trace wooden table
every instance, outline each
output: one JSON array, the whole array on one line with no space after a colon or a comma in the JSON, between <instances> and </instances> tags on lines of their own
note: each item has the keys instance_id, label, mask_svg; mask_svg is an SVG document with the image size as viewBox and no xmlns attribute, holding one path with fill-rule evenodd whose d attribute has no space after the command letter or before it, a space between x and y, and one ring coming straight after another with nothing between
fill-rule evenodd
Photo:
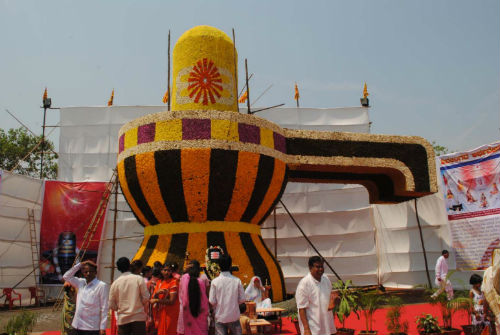
<instances>
[{"instance_id":1,"label":"wooden table","mask_svg":"<svg viewBox=\"0 0 500 335\"><path fill-rule=\"evenodd\" d=\"M281 315L285 310L286 309L275 307L273 307L269 308L258 308L256 309L256 313L270 313L277 316L275 320L268 320L273 326L274 324L275 331L276 331L279 325L279 331L281 334L282 326L282 315Z\"/></svg>"},{"instance_id":2,"label":"wooden table","mask_svg":"<svg viewBox=\"0 0 500 335\"><path fill-rule=\"evenodd\" d=\"M257 334L264 334L264 329L262 329L266 326L270 326L271 324L270 322L264 319L250 319L249 323L250 325L250 327L256 327L257 329Z\"/></svg>"},{"instance_id":3,"label":"wooden table","mask_svg":"<svg viewBox=\"0 0 500 335\"><path fill-rule=\"evenodd\" d=\"M280 316L282 312L286 310L285 309L276 307L272 307L270 308L257 308L256 311L258 313L267 313L265 312L272 313L279 313Z\"/></svg>"}]
</instances>

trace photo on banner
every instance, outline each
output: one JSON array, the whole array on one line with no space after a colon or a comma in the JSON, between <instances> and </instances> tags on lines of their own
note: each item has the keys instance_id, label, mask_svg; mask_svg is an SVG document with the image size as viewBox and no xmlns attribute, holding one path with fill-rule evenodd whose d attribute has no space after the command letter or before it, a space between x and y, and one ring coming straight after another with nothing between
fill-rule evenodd
<instances>
[{"instance_id":1,"label":"photo on banner","mask_svg":"<svg viewBox=\"0 0 500 335\"><path fill-rule=\"evenodd\" d=\"M438 157L442 182L442 187L451 235L452 243L456 256L456 268L462 270L479 270L486 269L491 263L492 251L500 246L500 141L492 144L486 145L467 152L457 153Z\"/></svg>"},{"instance_id":2,"label":"photo on banner","mask_svg":"<svg viewBox=\"0 0 500 335\"><path fill-rule=\"evenodd\" d=\"M41 284L61 284L63 274L71 268L80 250L86 233L101 200L107 184L103 182L88 182L76 183L53 181L46 181L44 190L40 234L40 258ZM103 215L96 228L95 233L86 251L84 260L97 260L99 246L105 215Z\"/></svg>"}]
</instances>

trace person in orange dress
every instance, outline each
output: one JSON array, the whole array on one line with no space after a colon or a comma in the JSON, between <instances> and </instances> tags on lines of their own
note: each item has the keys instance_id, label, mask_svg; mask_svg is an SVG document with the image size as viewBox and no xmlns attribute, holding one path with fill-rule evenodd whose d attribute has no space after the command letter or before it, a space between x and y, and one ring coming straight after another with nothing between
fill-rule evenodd
<instances>
[{"instance_id":1,"label":"person in orange dress","mask_svg":"<svg viewBox=\"0 0 500 335\"><path fill-rule=\"evenodd\" d=\"M173 335L177 334L177 326L179 311L178 286L178 280L173 275L173 267L171 263L166 263L162 270L163 279L157 282L151 302L157 310L157 314L158 316L155 321L157 328L157 335Z\"/></svg>"}]
</instances>

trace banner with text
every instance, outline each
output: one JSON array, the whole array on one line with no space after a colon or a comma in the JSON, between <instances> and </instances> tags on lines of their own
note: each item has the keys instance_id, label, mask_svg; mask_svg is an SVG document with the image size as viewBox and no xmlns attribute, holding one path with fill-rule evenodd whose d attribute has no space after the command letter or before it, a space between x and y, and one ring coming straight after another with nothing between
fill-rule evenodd
<instances>
[{"instance_id":1,"label":"banner with text","mask_svg":"<svg viewBox=\"0 0 500 335\"><path fill-rule=\"evenodd\" d=\"M62 275L71 267L79 252L92 219L97 210L106 187L106 183L100 182L89 182L75 183L52 181L46 181L44 191L40 235L40 260L41 282L45 284L61 284ZM105 214L98 223L93 237L87 248L84 258L96 261Z\"/></svg>"},{"instance_id":2,"label":"banner with text","mask_svg":"<svg viewBox=\"0 0 500 335\"><path fill-rule=\"evenodd\" d=\"M499 247L500 243L500 193L499 189L500 181L500 141L466 152L447 155L438 157L443 185L444 196L452 240L452 246L456 253L456 268L462 270L479 270L487 268L491 263L492 250Z\"/></svg>"}]
</instances>

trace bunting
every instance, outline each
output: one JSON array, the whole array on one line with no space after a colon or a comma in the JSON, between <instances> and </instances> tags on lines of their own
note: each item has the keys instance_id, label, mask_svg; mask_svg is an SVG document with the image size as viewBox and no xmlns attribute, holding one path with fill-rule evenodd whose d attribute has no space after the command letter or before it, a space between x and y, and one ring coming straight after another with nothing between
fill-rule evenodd
<instances>
[{"instance_id":1,"label":"bunting","mask_svg":"<svg viewBox=\"0 0 500 335\"><path fill-rule=\"evenodd\" d=\"M114 95L114 90L113 88L111 95L111 96L107 104L108 106L112 106L113 105Z\"/></svg>"},{"instance_id":2,"label":"bunting","mask_svg":"<svg viewBox=\"0 0 500 335\"><path fill-rule=\"evenodd\" d=\"M248 91L246 90L241 96L238 100L239 103L245 103L248 98Z\"/></svg>"},{"instance_id":3,"label":"bunting","mask_svg":"<svg viewBox=\"0 0 500 335\"><path fill-rule=\"evenodd\" d=\"M295 91L294 100L299 100L300 97L298 87L296 83L295 84Z\"/></svg>"}]
</instances>

